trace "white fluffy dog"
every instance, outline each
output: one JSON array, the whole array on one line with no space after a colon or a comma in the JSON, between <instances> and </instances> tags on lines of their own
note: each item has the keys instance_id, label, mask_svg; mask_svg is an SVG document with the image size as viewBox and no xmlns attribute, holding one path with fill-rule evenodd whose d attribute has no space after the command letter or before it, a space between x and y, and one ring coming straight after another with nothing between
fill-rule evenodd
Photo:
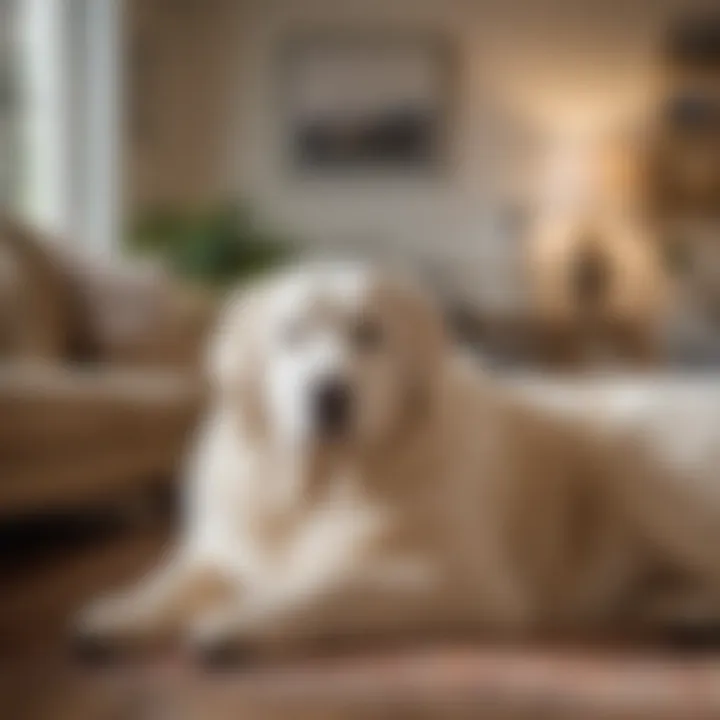
<instances>
[{"instance_id":1,"label":"white fluffy dog","mask_svg":"<svg viewBox=\"0 0 720 720\"><path fill-rule=\"evenodd\" d=\"M413 283L365 266L328 264L303 267L263 281L231 300L216 332L210 354L214 392L187 472L186 515L179 540L165 565L130 591L98 601L80 615L79 628L84 637L128 643L182 631L198 647L209 649L235 644L256 648L293 646L346 635L467 631L525 634L538 629L592 629L608 624L717 619L720 608L720 483L718 479L720 395L715 388L682 382L661 392L651 384L599 382L554 389L541 382L502 384L451 349L438 311Z\"/></svg>"}]
</instances>

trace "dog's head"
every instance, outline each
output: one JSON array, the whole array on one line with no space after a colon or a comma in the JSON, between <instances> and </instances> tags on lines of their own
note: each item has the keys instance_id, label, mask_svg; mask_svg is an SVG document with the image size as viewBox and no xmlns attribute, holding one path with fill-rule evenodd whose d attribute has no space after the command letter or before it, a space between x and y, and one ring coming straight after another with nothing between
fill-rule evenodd
<instances>
[{"instance_id":1,"label":"dog's head","mask_svg":"<svg viewBox=\"0 0 720 720\"><path fill-rule=\"evenodd\" d=\"M388 441L404 424L432 411L436 399L445 349L445 328L435 307L411 281L361 265L326 264L300 267L263 281L231 300L221 321L211 351L211 373L221 396L237 406L248 430L278 441L317 447L369 446Z\"/></svg>"}]
</instances>

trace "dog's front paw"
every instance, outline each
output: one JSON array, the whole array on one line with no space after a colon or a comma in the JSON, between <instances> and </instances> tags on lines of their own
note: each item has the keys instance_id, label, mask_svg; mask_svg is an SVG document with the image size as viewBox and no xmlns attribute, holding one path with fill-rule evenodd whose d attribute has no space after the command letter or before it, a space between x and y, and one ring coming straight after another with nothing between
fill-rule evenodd
<instances>
[{"instance_id":1,"label":"dog's front paw","mask_svg":"<svg viewBox=\"0 0 720 720\"><path fill-rule=\"evenodd\" d=\"M190 650L203 666L212 669L218 669L243 664L256 657L256 648L249 634L242 631L241 627L230 617L223 613L213 612L199 616L189 629L187 639Z\"/></svg>"},{"instance_id":2,"label":"dog's front paw","mask_svg":"<svg viewBox=\"0 0 720 720\"><path fill-rule=\"evenodd\" d=\"M92 603L79 612L73 619L70 630L71 638L76 652L81 659L103 661L114 660L147 644L154 635L142 613L128 603L125 598L116 597L103 599Z\"/></svg>"}]
</instances>

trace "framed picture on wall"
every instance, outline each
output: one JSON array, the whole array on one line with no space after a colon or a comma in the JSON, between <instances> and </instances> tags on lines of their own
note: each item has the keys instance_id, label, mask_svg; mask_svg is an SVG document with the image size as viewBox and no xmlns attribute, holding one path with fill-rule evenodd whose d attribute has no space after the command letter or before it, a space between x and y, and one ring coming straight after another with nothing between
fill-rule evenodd
<instances>
[{"instance_id":1,"label":"framed picture on wall","mask_svg":"<svg viewBox=\"0 0 720 720\"><path fill-rule=\"evenodd\" d=\"M290 39L285 48L283 94L288 144L293 166L300 171L424 171L437 169L446 157L447 133L451 95L451 65L449 48L442 38L411 35L308 35Z\"/></svg>"}]
</instances>

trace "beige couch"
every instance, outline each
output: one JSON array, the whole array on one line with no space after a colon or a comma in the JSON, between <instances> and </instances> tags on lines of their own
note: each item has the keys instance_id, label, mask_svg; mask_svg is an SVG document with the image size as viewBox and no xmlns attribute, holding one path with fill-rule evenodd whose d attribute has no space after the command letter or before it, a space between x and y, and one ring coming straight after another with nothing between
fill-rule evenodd
<instances>
[{"instance_id":1,"label":"beige couch","mask_svg":"<svg viewBox=\"0 0 720 720\"><path fill-rule=\"evenodd\" d=\"M0 231L0 516L58 511L117 496L173 478L203 398L199 363L204 335L214 315L214 303L201 295L192 294L155 272L104 266L68 254L67 250L18 225L5 221Z\"/></svg>"}]
</instances>

